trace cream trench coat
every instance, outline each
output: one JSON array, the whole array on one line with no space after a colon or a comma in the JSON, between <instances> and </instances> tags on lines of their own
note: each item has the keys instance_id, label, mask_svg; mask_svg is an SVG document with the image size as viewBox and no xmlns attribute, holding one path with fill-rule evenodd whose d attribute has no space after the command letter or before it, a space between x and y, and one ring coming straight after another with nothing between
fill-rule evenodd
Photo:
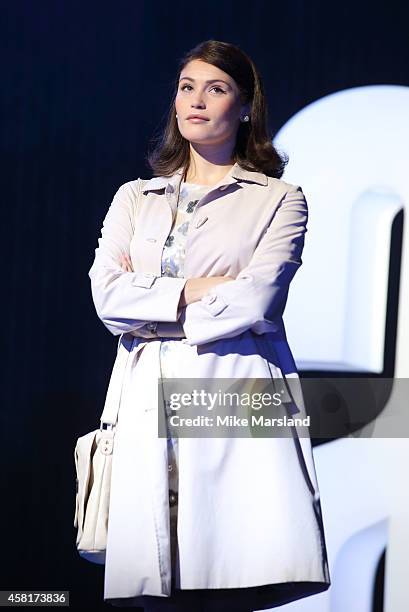
<instances>
[{"instance_id":1,"label":"cream trench coat","mask_svg":"<svg viewBox=\"0 0 409 612\"><path fill-rule=\"evenodd\" d=\"M244 378L248 377L292 379L291 394L293 416L306 416L295 362L289 348L282 318L290 283L300 266L309 211L301 187L257 172L246 171L237 164L198 202L189 225L186 245L185 278L161 276L161 255L176 209L182 169L170 177L155 177L144 182L133 180L120 186L106 214L89 276L97 315L113 336L119 336L118 349L107 393L107 401L121 401L113 457L105 577L104 601L143 595L169 596L171 592L167 442L166 437L158 437L158 392L160 335L166 336L167 325L179 326L188 352L179 375L188 378ZM278 583L310 583L285 601L328 589L330 581L318 486L310 439L296 431L292 437L239 438L179 437L179 465L178 532L181 589L243 588ZM235 279L218 285L199 301L177 309L186 278L231 275ZM130 255L134 272L123 272L119 262L121 251ZM137 210L136 199L138 185L144 185Z\"/></svg>"}]
</instances>

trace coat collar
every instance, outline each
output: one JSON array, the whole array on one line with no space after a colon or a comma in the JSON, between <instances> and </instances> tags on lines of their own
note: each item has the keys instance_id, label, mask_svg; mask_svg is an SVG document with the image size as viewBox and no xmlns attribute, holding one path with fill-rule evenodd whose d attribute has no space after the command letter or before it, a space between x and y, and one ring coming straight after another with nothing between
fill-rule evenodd
<instances>
[{"instance_id":1,"label":"coat collar","mask_svg":"<svg viewBox=\"0 0 409 612\"><path fill-rule=\"evenodd\" d=\"M246 170L240 167L237 162L236 162L226 175L216 184L212 186L212 190L223 185L228 185L238 181L246 181L256 183L265 186L269 183L267 177L264 173ZM164 176L154 177L148 180L143 187L143 191L166 189L172 191L179 187L182 179L183 172L183 168L179 168L172 176L168 177Z\"/></svg>"}]
</instances>

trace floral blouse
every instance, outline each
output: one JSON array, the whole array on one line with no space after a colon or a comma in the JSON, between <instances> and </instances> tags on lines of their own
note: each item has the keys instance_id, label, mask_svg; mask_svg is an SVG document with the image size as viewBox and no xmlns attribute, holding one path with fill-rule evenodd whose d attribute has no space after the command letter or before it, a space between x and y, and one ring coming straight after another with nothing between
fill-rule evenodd
<instances>
[{"instance_id":1,"label":"floral blouse","mask_svg":"<svg viewBox=\"0 0 409 612\"><path fill-rule=\"evenodd\" d=\"M182 182L181 185L178 204L174 222L170 233L165 243L162 255L162 276L184 277L185 244L189 224L198 201L209 191L211 186ZM178 438L172 438L168 432L167 444L168 448L168 480L170 515L170 528L172 571L172 585L180 588L179 580L177 538L178 486ZM162 378L170 378L176 374L171 366L178 364L178 351L182 349L180 339L162 340L160 348L160 361ZM167 406L166 409L167 416L170 416Z\"/></svg>"}]
</instances>

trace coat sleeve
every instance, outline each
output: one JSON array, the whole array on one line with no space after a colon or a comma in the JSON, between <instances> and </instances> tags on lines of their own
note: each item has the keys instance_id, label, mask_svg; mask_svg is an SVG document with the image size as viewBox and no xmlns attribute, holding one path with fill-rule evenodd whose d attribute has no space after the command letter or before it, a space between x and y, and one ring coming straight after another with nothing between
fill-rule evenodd
<instances>
[{"instance_id":1,"label":"coat sleeve","mask_svg":"<svg viewBox=\"0 0 409 612\"><path fill-rule=\"evenodd\" d=\"M97 315L112 334L117 335L139 329L151 321L158 322L176 322L181 311L178 307L181 294L187 279L176 277L163 277L150 273L123 271L120 264L120 257L122 253L130 254L130 245L133 234L134 220L135 193L131 182L122 185L115 194L104 220L93 264L87 275L91 278L91 292Z\"/></svg>"},{"instance_id":2,"label":"coat sleeve","mask_svg":"<svg viewBox=\"0 0 409 612\"><path fill-rule=\"evenodd\" d=\"M250 329L259 334L271 331L276 331L279 327L287 299L290 282L302 263L302 254L308 218L308 206L301 187L292 184L275 212L269 225L258 244L248 265L242 269L235 279L215 286L200 300L187 305L182 311L180 319L183 325L188 345L198 345L224 338L230 338Z\"/></svg>"}]
</instances>

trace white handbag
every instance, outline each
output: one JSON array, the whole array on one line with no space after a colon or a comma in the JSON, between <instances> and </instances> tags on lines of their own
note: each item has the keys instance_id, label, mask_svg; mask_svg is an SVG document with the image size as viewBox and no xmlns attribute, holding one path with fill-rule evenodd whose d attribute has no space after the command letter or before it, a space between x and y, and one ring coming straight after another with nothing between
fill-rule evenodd
<instances>
[{"instance_id":1,"label":"white handbag","mask_svg":"<svg viewBox=\"0 0 409 612\"><path fill-rule=\"evenodd\" d=\"M120 403L122 383L129 357L135 338L126 337L122 334L118 343L118 349L106 397L105 406L100 421L100 428L78 438L74 452L76 475L76 492L74 525L77 529L76 546L81 557L93 563L104 564L106 549L109 512L112 461L114 448L114 438Z\"/></svg>"},{"instance_id":2,"label":"white handbag","mask_svg":"<svg viewBox=\"0 0 409 612\"><path fill-rule=\"evenodd\" d=\"M114 430L103 431L95 430L78 439L75 450L75 462L77 477L76 504L74 526L78 528L76 542L79 554L88 561L101 564L105 564L105 556L109 509L110 485L112 457Z\"/></svg>"},{"instance_id":3,"label":"white handbag","mask_svg":"<svg viewBox=\"0 0 409 612\"><path fill-rule=\"evenodd\" d=\"M99 564L105 564L109 512L112 462L114 447L114 438L120 405L122 383L129 357L135 338L122 334L118 342L117 354L107 392L104 409L100 421L100 428L90 432L78 438L76 444L74 453L76 476L76 491L74 525L77 529L76 546L80 556L91 562ZM137 204L145 181L138 179L138 187Z\"/></svg>"}]
</instances>

